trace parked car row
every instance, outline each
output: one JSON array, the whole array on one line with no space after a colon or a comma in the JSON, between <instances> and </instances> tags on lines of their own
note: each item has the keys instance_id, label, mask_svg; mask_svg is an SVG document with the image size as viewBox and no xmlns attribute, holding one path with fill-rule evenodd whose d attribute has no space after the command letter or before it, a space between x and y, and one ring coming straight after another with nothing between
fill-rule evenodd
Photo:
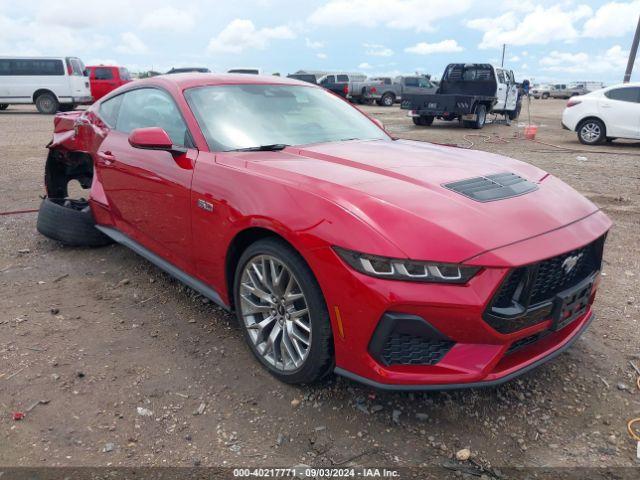
<instances>
[{"instance_id":1,"label":"parked car row","mask_svg":"<svg viewBox=\"0 0 640 480\"><path fill-rule=\"evenodd\" d=\"M604 84L600 82L577 82L579 83L546 85L537 85L532 88L531 94L534 98L539 99L557 98L568 99L575 96L582 95L604 88Z\"/></svg>"}]
</instances>

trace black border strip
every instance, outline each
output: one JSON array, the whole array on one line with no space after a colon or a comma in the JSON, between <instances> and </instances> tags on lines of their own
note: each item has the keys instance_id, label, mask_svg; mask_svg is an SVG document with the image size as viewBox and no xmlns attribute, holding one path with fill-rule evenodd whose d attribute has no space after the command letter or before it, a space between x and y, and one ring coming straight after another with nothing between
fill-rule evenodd
<instances>
[{"instance_id":1,"label":"black border strip","mask_svg":"<svg viewBox=\"0 0 640 480\"><path fill-rule=\"evenodd\" d=\"M195 290L228 311L232 310L225 304L219 294L212 288L157 255L116 229L99 225L96 225L96 228L117 242L129 248L139 255Z\"/></svg>"}]
</instances>

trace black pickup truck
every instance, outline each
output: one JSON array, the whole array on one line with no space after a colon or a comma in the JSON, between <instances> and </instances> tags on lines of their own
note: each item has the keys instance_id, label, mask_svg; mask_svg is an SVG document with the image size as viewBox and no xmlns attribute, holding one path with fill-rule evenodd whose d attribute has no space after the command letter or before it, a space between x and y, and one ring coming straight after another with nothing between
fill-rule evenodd
<instances>
[{"instance_id":1,"label":"black pickup truck","mask_svg":"<svg viewBox=\"0 0 640 480\"><path fill-rule=\"evenodd\" d=\"M428 126L432 124L435 118L446 120L460 119L465 127L478 129L483 127L488 113L506 114L511 120L517 118L520 110L520 100L518 96L518 90L512 71L486 64L474 64L451 64L447 66L443 75L436 93L410 93L402 97L401 108L411 111L410 115L415 125Z\"/></svg>"}]
</instances>

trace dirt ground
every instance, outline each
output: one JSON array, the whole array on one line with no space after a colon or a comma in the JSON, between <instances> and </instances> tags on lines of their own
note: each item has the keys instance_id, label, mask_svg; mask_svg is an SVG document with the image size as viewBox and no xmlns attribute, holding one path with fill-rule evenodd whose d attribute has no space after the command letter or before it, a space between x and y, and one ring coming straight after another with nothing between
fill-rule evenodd
<instances>
[{"instance_id":1,"label":"dirt ground","mask_svg":"<svg viewBox=\"0 0 640 480\"><path fill-rule=\"evenodd\" d=\"M434 393L384 393L335 376L316 386L300 388L279 383L259 366L244 343L233 318L122 246L88 249L65 248L35 232L36 213L0 215L0 466L70 466L123 465L219 466L372 465L393 467L441 465L467 446L478 464L500 468L519 466L637 466L636 446L625 431L628 419L640 416L640 393L630 361L640 366L640 144L626 141L585 149L572 133L560 129L560 115L565 101L531 100L531 118L540 126L537 139L558 145L562 149L518 139L524 125L488 125L481 132L459 128L458 123L436 121L432 127L415 127L399 108L364 107L399 137L463 145L507 155L537 165L562 179L600 206L616 223L607 242L602 285L595 306L597 321L570 350L533 372L498 388ZM37 208L43 191L43 169L53 118L37 114L32 107L12 107L0 114L0 208L1 212ZM16 410L27 414L20 422L11 417ZM140 416L139 407L153 413Z\"/></svg>"}]
</instances>

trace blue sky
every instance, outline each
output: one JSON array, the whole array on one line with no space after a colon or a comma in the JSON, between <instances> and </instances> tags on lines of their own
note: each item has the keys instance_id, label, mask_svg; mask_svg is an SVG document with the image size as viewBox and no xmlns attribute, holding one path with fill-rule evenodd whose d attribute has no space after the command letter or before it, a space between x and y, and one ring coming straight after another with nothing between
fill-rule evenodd
<instances>
[{"instance_id":1,"label":"blue sky","mask_svg":"<svg viewBox=\"0 0 640 480\"><path fill-rule=\"evenodd\" d=\"M164 71L174 66L206 66L218 72L234 67L260 67L266 72L290 73L299 69L344 70L393 75L418 71L439 76L448 62L500 62L502 42L507 44L506 65L514 70L518 79L529 78L542 81L598 80L611 84L621 81L640 8L640 0L594 1L566 1L376 0L334 0L312 1L268 0L205 1L201 0L47 0L0 1L0 55L78 55L88 64L113 63L126 66L135 71L153 69Z\"/></svg>"}]
</instances>

